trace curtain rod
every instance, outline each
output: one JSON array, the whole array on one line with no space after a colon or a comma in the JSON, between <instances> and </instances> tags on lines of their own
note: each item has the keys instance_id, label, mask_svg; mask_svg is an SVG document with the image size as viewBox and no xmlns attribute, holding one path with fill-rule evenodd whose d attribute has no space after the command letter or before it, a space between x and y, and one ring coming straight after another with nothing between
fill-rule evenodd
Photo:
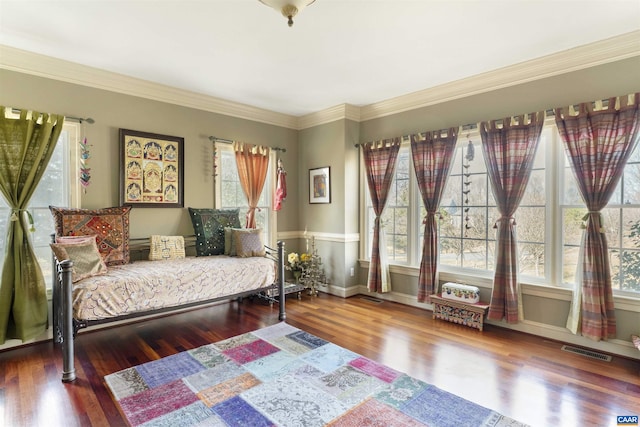
<instances>
[{"instance_id":1,"label":"curtain rod","mask_svg":"<svg viewBox=\"0 0 640 427\"><path fill-rule=\"evenodd\" d=\"M86 122L90 124L94 124L95 120L94 119L89 117L87 118L81 118L73 116L68 116L64 115L65 119L73 120L77 121L81 123ZM11 112L16 114L20 114L22 111L21 109L13 108L12 107Z\"/></svg>"},{"instance_id":2,"label":"curtain rod","mask_svg":"<svg viewBox=\"0 0 640 427\"><path fill-rule=\"evenodd\" d=\"M231 144L235 141L227 139L221 138L220 138L213 136L209 136L208 139L214 143L219 142L227 144ZM271 150L276 151L286 152L286 148L274 147L270 147Z\"/></svg>"},{"instance_id":3,"label":"curtain rod","mask_svg":"<svg viewBox=\"0 0 640 427\"><path fill-rule=\"evenodd\" d=\"M463 132L467 131L471 131L478 128L478 123L471 123L460 126L460 131ZM548 109L544 111L546 117L551 117L555 116L555 109ZM403 140L409 139L411 135L404 135L400 137L402 141ZM366 143L358 143L353 146L357 148ZM496 123L501 123L503 119L499 119L494 121L498 122ZM416 134L420 135L426 132L417 132ZM605 100L603 100L603 103L608 102ZM441 130L446 130L445 128Z\"/></svg>"}]
</instances>

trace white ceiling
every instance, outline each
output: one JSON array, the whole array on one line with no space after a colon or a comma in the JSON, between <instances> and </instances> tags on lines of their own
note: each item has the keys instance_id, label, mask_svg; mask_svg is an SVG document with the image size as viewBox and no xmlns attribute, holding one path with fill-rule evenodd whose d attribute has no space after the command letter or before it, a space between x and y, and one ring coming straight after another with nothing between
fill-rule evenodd
<instances>
[{"instance_id":1,"label":"white ceiling","mask_svg":"<svg viewBox=\"0 0 640 427\"><path fill-rule=\"evenodd\" d=\"M113 0L0 0L0 44L243 104L295 116L300 116L342 104L363 106L480 74L640 29L640 0L318 0L300 13L291 29L279 13L255 0L141 0L135 1Z\"/></svg>"}]
</instances>

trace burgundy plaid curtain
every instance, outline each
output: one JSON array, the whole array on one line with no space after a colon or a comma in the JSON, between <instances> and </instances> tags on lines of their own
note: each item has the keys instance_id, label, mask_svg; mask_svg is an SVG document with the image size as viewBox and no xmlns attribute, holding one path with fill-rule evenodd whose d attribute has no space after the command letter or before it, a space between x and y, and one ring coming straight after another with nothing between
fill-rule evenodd
<instances>
[{"instance_id":1,"label":"burgundy plaid curtain","mask_svg":"<svg viewBox=\"0 0 640 427\"><path fill-rule=\"evenodd\" d=\"M521 116L504 119L500 128L495 121L480 123L480 130L484 157L496 204L501 216L494 227L497 231L496 259L492 295L487 319L499 320L505 318L508 323L517 323L523 316L518 277L518 261L517 244L514 214L523 196L530 176L544 121L544 112L529 114L529 123L526 123L526 116Z\"/></svg>"},{"instance_id":2,"label":"burgundy plaid curtain","mask_svg":"<svg viewBox=\"0 0 640 427\"><path fill-rule=\"evenodd\" d=\"M247 198L249 207L246 217L246 228L256 228L255 213L265 182L268 170L270 149L268 147L256 146L235 142L234 141L233 146L239 178L243 190Z\"/></svg>"},{"instance_id":3,"label":"burgundy plaid curtain","mask_svg":"<svg viewBox=\"0 0 640 427\"><path fill-rule=\"evenodd\" d=\"M627 97L620 100L623 105L616 109L616 98L611 98L607 107L595 112L592 103L580 104L577 115L572 115L568 109L556 108L556 122L581 194L589 212L584 218L586 227L581 248L581 260L576 282L578 288L574 292L573 302L567 325L576 334L580 323L582 335L598 341L602 339L616 338L616 324L611 282L608 248L600 211L605 207L619 182L628 159L633 152L639 140L640 114L640 93L635 93L631 101Z\"/></svg>"},{"instance_id":4,"label":"burgundy plaid curtain","mask_svg":"<svg viewBox=\"0 0 640 427\"><path fill-rule=\"evenodd\" d=\"M390 292L390 278L386 256L386 247L384 235L381 225L381 218L393 179L401 142L399 137L386 140L363 144L362 148L368 185L375 215L374 231L368 279L368 290L374 292Z\"/></svg>"},{"instance_id":5,"label":"burgundy plaid curtain","mask_svg":"<svg viewBox=\"0 0 640 427\"><path fill-rule=\"evenodd\" d=\"M454 157L458 132L456 128L450 128L445 136L441 131L427 132L424 138L420 135L411 135L411 149L414 168L423 203L427 212L423 222L424 226L423 246L418 285L418 302L430 301L430 295L438 291L437 274L438 243L437 228L435 216L437 212Z\"/></svg>"}]
</instances>

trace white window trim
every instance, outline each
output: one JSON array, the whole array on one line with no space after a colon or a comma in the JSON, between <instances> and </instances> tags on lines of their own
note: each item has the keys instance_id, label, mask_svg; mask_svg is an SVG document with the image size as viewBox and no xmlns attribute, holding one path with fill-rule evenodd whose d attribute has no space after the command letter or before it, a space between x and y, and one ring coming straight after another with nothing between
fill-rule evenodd
<instances>
[{"instance_id":1,"label":"white window trim","mask_svg":"<svg viewBox=\"0 0 640 427\"><path fill-rule=\"evenodd\" d=\"M69 171L68 177L69 181L67 188L69 189L69 196L68 198L70 207L74 208L78 208L81 206L82 194L82 186L80 183L80 146L79 144L82 139L82 127L81 123L74 121L65 121L63 128L69 132L69 156L65 156L66 165ZM91 168L90 161L89 159L87 166Z\"/></svg>"},{"instance_id":2,"label":"white window trim","mask_svg":"<svg viewBox=\"0 0 640 427\"><path fill-rule=\"evenodd\" d=\"M264 244L272 248L277 248L277 211L273 211L273 196L275 193L277 181L275 178L275 166L277 162L277 153L271 149L269 156L269 164L268 171L270 184L268 189L266 183L263 191L268 191L267 198L267 209L269 209L268 222L269 220L269 230L267 240ZM222 180L219 172L214 178L215 182L215 191L214 208L220 208L222 205L221 192L222 194ZM233 152L233 147L229 144L215 144L216 153L223 151ZM215 170L220 171L221 166L220 161L221 156L217 153L215 161ZM244 227L244 223L243 218L240 218L241 226Z\"/></svg>"},{"instance_id":3,"label":"white window trim","mask_svg":"<svg viewBox=\"0 0 640 427\"><path fill-rule=\"evenodd\" d=\"M542 132L550 132L545 154L545 184L546 200L552 200L554 203L547 203L545 211L546 216L544 277L540 278L520 274L520 284L526 287L536 286L542 289L553 289L559 295L571 294L574 284L564 283L562 278L564 225L563 224L562 209L570 206L561 204L561 198L564 191L564 180L560 181L563 176L564 160L564 148L557 130L554 116L548 116L545 120ZM408 246L411 250L407 258L407 262L389 261L390 271L411 276L418 276L421 255L419 248L421 243L418 238L422 221L416 220L411 216L420 217L421 200L415 181L415 172L410 154L410 194L411 200L419 201L413 209L409 208L409 239ZM492 270L487 271L461 268L439 264L437 269L441 279L454 280L462 282L472 282L491 287L494 274ZM360 185L365 191L361 191L360 204L363 219L360 231L363 237L360 243L361 267L368 268L371 254L367 253L368 241L368 189L363 156L360 156ZM621 290L613 290L617 308L619 303L631 305L637 311L636 302L640 301L638 293ZM464 133L464 137L480 138L479 131L475 129ZM457 148L465 141L458 137ZM625 207L640 207L640 205L625 205ZM609 205L608 207L615 208L620 205ZM546 295L550 292L542 292Z\"/></svg>"}]
</instances>

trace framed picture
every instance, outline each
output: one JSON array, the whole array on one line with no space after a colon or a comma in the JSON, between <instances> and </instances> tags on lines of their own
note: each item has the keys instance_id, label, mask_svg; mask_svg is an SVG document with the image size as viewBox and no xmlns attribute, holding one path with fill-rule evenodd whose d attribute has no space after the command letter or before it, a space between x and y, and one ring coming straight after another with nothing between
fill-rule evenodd
<instances>
[{"instance_id":1,"label":"framed picture","mask_svg":"<svg viewBox=\"0 0 640 427\"><path fill-rule=\"evenodd\" d=\"M309 203L331 203L330 167L325 167L317 168L309 170Z\"/></svg>"},{"instance_id":2,"label":"framed picture","mask_svg":"<svg viewBox=\"0 0 640 427\"><path fill-rule=\"evenodd\" d=\"M131 205L135 207L183 207L184 168L183 163L184 138L123 129L119 129L121 157L120 172L120 204L125 205Z\"/></svg>"}]
</instances>

